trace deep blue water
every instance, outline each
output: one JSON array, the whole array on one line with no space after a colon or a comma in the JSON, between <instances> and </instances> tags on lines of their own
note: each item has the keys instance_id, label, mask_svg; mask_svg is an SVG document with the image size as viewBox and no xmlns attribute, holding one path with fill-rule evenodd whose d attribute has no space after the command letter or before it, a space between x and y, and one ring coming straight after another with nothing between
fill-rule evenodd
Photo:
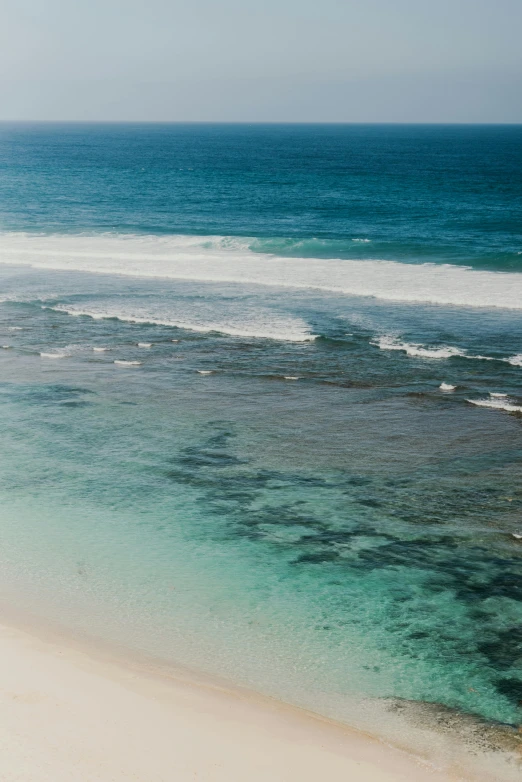
<instances>
[{"instance_id":1,"label":"deep blue water","mask_svg":"<svg viewBox=\"0 0 522 782\"><path fill-rule=\"evenodd\" d=\"M387 735L378 704L427 704L513 727L522 721L522 127L432 126L1 125L0 130L0 481L3 591L13 599L77 630L123 643L172 663L194 666Z\"/></svg>"},{"instance_id":2,"label":"deep blue water","mask_svg":"<svg viewBox=\"0 0 522 782\"><path fill-rule=\"evenodd\" d=\"M522 270L522 126L222 125L61 125L0 125L1 205L0 226L7 230L106 231L160 234L211 234L253 237L261 241L259 249L301 257L376 257L394 260L466 263L486 268ZM353 246L353 238L370 238L371 247Z\"/></svg>"}]
</instances>

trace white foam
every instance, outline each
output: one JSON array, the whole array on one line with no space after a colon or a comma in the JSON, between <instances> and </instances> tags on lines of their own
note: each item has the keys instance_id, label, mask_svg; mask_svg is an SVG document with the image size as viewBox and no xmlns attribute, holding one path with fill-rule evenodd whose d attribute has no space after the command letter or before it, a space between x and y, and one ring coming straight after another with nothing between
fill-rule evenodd
<instances>
[{"instance_id":1,"label":"white foam","mask_svg":"<svg viewBox=\"0 0 522 782\"><path fill-rule=\"evenodd\" d=\"M470 354L465 350L453 346L431 347L427 347L419 343L410 343L402 341L397 336L385 335L371 341L371 344L378 347L383 350L391 350L402 351L412 357L417 357L435 359L445 359L457 356L471 360L498 361L505 362L517 367L522 367L522 354L507 359L481 355Z\"/></svg>"},{"instance_id":2,"label":"white foam","mask_svg":"<svg viewBox=\"0 0 522 782\"><path fill-rule=\"evenodd\" d=\"M310 334L306 323L300 318L280 315L260 308L253 312L250 308L245 311L234 312L227 302L218 312L211 309L200 312L191 305L187 305L185 319L174 319L162 310L154 310L154 304L147 304L148 311L135 305L133 309L125 310L121 305L117 308L106 305L104 310L97 310L98 303L93 302L92 308L88 309L59 305L53 306L44 305L44 308L68 314L77 317L88 317L96 320L113 319L128 323L164 326L204 333L218 333L241 337L248 337L300 342L315 340L315 335ZM176 309L180 310L181 304L178 304Z\"/></svg>"},{"instance_id":3,"label":"white foam","mask_svg":"<svg viewBox=\"0 0 522 782\"><path fill-rule=\"evenodd\" d=\"M506 393L494 392L490 392L490 397L493 398L507 398L508 395Z\"/></svg>"},{"instance_id":4,"label":"white foam","mask_svg":"<svg viewBox=\"0 0 522 782\"><path fill-rule=\"evenodd\" d=\"M91 349L95 352L105 352L111 349L108 348L106 347L94 347Z\"/></svg>"},{"instance_id":5,"label":"white foam","mask_svg":"<svg viewBox=\"0 0 522 782\"><path fill-rule=\"evenodd\" d=\"M5 350L11 349L12 346L10 345L2 345L1 348Z\"/></svg>"},{"instance_id":6,"label":"white foam","mask_svg":"<svg viewBox=\"0 0 522 782\"><path fill-rule=\"evenodd\" d=\"M213 374L213 371L211 370L196 370L198 374L203 375L209 375Z\"/></svg>"},{"instance_id":7,"label":"white foam","mask_svg":"<svg viewBox=\"0 0 522 782\"><path fill-rule=\"evenodd\" d=\"M297 376L284 376L284 379L290 381L298 381L300 378Z\"/></svg>"},{"instance_id":8,"label":"white foam","mask_svg":"<svg viewBox=\"0 0 522 782\"><path fill-rule=\"evenodd\" d=\"M440 390L444 392L452 392L456 390L456 386L454 385L449 384L445 382L442 382L439 387Z\"/></svg>"},{"instance_id":9,"label":"white foam","mask_svg":"<svg viewBox=\"0 0 522 782\"><path fill-rule=\"evenodd\" d=\"M11 326L7 328L9 329L7 330L12 331L18 331L23 330L23 327L13 326Z\"/></svg>"},{"instance_id":10,"label":"white foam","mask_svg":"<svg viewBox=\"0 0 522 782\"><path fill-rule=\"evenodd\" d=\"M152 343L139 342L138 341L137 346L143 348L148 348L152 347Z\"/></svg>"},{"instance_id":11,"label":"white foam","mask_svg":"<svg viewBox=\"0 0 522 782\"><path fill-rule=\"evenodd\" d=\"M141 365L141 361L120 360L114 360L114 364L124 366L136 366Z\"/></svg>"},{"instance_id":12,"label":"white foam","mask_svg":"<svg viewBox=\"0 0 522 782\"><path fill-rule=\"evenodd\" d=\"M417 343L402 342L392 336L383 336L371 342L382 350L392 350L405 352L408 356L432 359L445 359L457 356L465 356L465 351L455 347L450 346L434 347L427 347Z\"/></svg>"},{"instance_id":13,"label":"white foam","mask_svg":"<svg viewBox=\"0 0 522 782\"><path fill-rule=\"evenodd\" d=\"M522 367L522 354L509 358L503 358L493 357L481 355L475 355L469 354L464 357L470 359L488 361L498 361L508 363L516 367Z\"/></svg>"},{"instance_id":14,"label":"white foam","mask_svg":"<svg viewBox=\"0 0 522 782\"><path fill-rule=\"evenodd\" d=\"M96 235L37 235L5 231L0 236L0 263L22 264L40 268L215 282L235 282L283 287L306 288L392 300L478 307L495 307L522 309L522 274L484 271L446 264L410 264L380 260L355 260L286 258L252 251L249 246L252 240L215 236L189 236L173 235L166 237L106 234Z\"/></svg>"},{"instance_id":15,"label":"white foam","mask_svg":"<svg viewBox=\"0 0 522 782\"><path fill-rule=\"evenodd\" d=\"M89 349L89 347L83 344L70 344L60 348L52 348L46 351L42 351L40 354L41 357L55 359L68 358L85 355L85 354Z\"/></svg>"},{"instance_id":16,"label":"white foam","mask_svg":"<svg viewBox=\"0 0 522 782\"><path fill-rule=\"evenodd\" d=\"M498 399L474 400L468 399L467 401L472 404L477 406L490 408L502 410L510 412L522 412L522 406L513 404L508 402L502 401Z\"/></svg>"}]
</instances>

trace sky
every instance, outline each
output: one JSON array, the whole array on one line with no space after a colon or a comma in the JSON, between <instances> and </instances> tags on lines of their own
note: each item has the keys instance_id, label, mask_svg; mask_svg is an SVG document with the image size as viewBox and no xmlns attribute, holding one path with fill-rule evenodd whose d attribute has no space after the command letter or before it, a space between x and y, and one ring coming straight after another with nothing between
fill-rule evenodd
<instances>
[{"instance_id":1,"label":"sky","mask_svg":"<svg viewBox=\"0 0 522 782\"><path fill-rule=\"evenodd\" d=\"M297 122L522 122L522 0L287 0L72 0L0 0L0 120Z\"/></svg>"}]
</instances>

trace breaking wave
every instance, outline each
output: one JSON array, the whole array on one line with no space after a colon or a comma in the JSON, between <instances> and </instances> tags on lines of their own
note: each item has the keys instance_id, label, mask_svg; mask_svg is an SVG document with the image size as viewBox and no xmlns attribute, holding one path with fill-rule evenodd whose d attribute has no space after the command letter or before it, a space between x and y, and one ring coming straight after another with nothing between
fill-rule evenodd
<instances>
[{"instance_id":1,"label":"breaking wave","mask_svg":"<svg viewBox=\"0 0 522 782\"><path fill-rule=\"evenodd\" d=\"M427 347L417 343L412 343L402 342L391 336L384 336L379 338L371 343L383 350L404 351L408 356L435 359L446 359L455 356L465 356L466 351L451 346L431 347Z\"/></svg>"},{"instance_id":2,"label":"breaking wave","mask_svg":"<svg viewBox=\"0 0 522 782\"><path fill-rule=\"evenodd\" d=\"M446 359L454 357L460 357L472 360L495 361L504 362L516 367L522 367L522 354L517 355L507 358L501 358L489 356L470 354L467 350L452 346L426 346L420 343L410 343L400 340L397 336L385 335L372 340L370 344L375 346L382 350L397 351L401 351L412 357L418 357L430 359Z\"/></svg>"},{"instance_id":3,"label":"breaking wave","mask_svg":"<svg viewBox=\"0 0 522 782\"><path fill-rule=\"evenodd\" d=\"M0 262L7 264L20 264L39 268L147 277L193 280L211 282L226 282L321 290L342 294L376 297L380 299L475 307L495 307L522 310L522 274L474 270L470 268L445 264L409 264L385 260L340 260L309 256L310 247L302 257L282 257L276 243L271 253L269 241L231 237L170 235L166 237L115 234L79 235L40 235L12 232L0 233Z\"/></svg>"},{"instance_id":4,"label":"breaking wave","mask_svg":"<svg viewBox=\"0 0 522 782\"><path fill-rule=\"evenodd\" d=\"M502 400L499 398L489 398L491 399L474 400L470 399L466 400L471 404L477 406L501 410L509 412L517 412L522 413L522 406L514 404L506 400L507 399Z\"/></svg>"},{"instance_id":5,"label":"breaking wave","mask_svg":"<svg viewBox=\"0 0 522 782\"><path fill-rule=\"evenodd\" d=\"M207 312L199 314L195 312L187 313L186 318L174 318L137 307L127 310L108 307L104 309L96 308L94 304L92 309L78 308L62 305L45 305L44 308L78 317L82 316L97 320L113 319L128 323L156 325L203 333L218 333L241 337L269 339L294 342L305 342L314 340L316 336L309 332L308 325L302 319L282 316L260 308L251 313L234 313L222 314L220 319L214 316L218 313Z\"/></svg>"}]
</instances>

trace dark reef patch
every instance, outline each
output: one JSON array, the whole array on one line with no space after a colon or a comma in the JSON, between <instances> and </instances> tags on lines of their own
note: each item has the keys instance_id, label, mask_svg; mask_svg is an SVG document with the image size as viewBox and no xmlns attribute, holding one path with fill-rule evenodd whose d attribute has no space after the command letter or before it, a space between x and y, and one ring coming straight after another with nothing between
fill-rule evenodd
<instances>
[{"instance_id":1,"label":"dark reef patch","mask_svg":"<svg viewBox=\"0 0 522 782\"><path fill-rule=\"evenodd\" d=\"M507 678L497 680L496 685L499 692L506 697L513 701L516 706L521 707L522 705L522 679Z\"/></svg>"},{"instance_id":2,"label":"dark reef patch","mask_svg":"<svg viewBox=\"0 0 522 782\"><path fill-rule=\"evenodd\" d=\"M478 649L497 670L506 670L510 668L518 662L522 666L522 627L517 627L504 631L498 632L492 639L481 642L478 646ZM518 700L522 700L522 696Z\"/></svg>"},{"instance_id":3,"label":"dark reef patch","mask_svg":"<svg viewBox=\"0 0 522 782\"><path fill-rule=\"evenodd\" d=\"M9 383L4 383L0 385L0 401L12 401L36 406L80 402L87 405L87 401L79 398L85 395L94 395L95 392L87 388L81 388L59 384L26 385Z\"/></svg>"},{"instance_id":4,"label":"dark reef patch","mask_svg":"<svg viewBox=\"0 0 522 782\"><path fill-rule=\"evenodd\" d=\"M172 482L194 487L207 524L194 533L232 541L243 538L268 549L285 564L287 578L298 579L305 571L318 580L319 590L326 584L333 612L321 626L324 632L338 632L340 627L362 622L347 595L361 580L378 576L385 584L385 609L381 621L389 649L406 660L457 660L463 655L483 666L485 658L491 670L491 685L516 708L520 708L519 682L512 666L522 665L522 636L520 630L498 629L493 597L519 602L522 598L522 558L516 546L507 547L501 535L495 536L494 520L504 518L506 489L499 477L498 465L490 476L471 468L467 487L431 468L398 477L340 473L311 474L305 471L260 469L236 450L237 444L231 425L219 422L210 427L211 433L175 457L165 474ZM441 614L439 622L433 618L440 601L457 603L461 622L454 625ZM522 496L510 489L509 511L514 511ZM482 539L473 531L482 524ZM460 469L471 467L462 460Z\"/></svg>"}]
</instances>

